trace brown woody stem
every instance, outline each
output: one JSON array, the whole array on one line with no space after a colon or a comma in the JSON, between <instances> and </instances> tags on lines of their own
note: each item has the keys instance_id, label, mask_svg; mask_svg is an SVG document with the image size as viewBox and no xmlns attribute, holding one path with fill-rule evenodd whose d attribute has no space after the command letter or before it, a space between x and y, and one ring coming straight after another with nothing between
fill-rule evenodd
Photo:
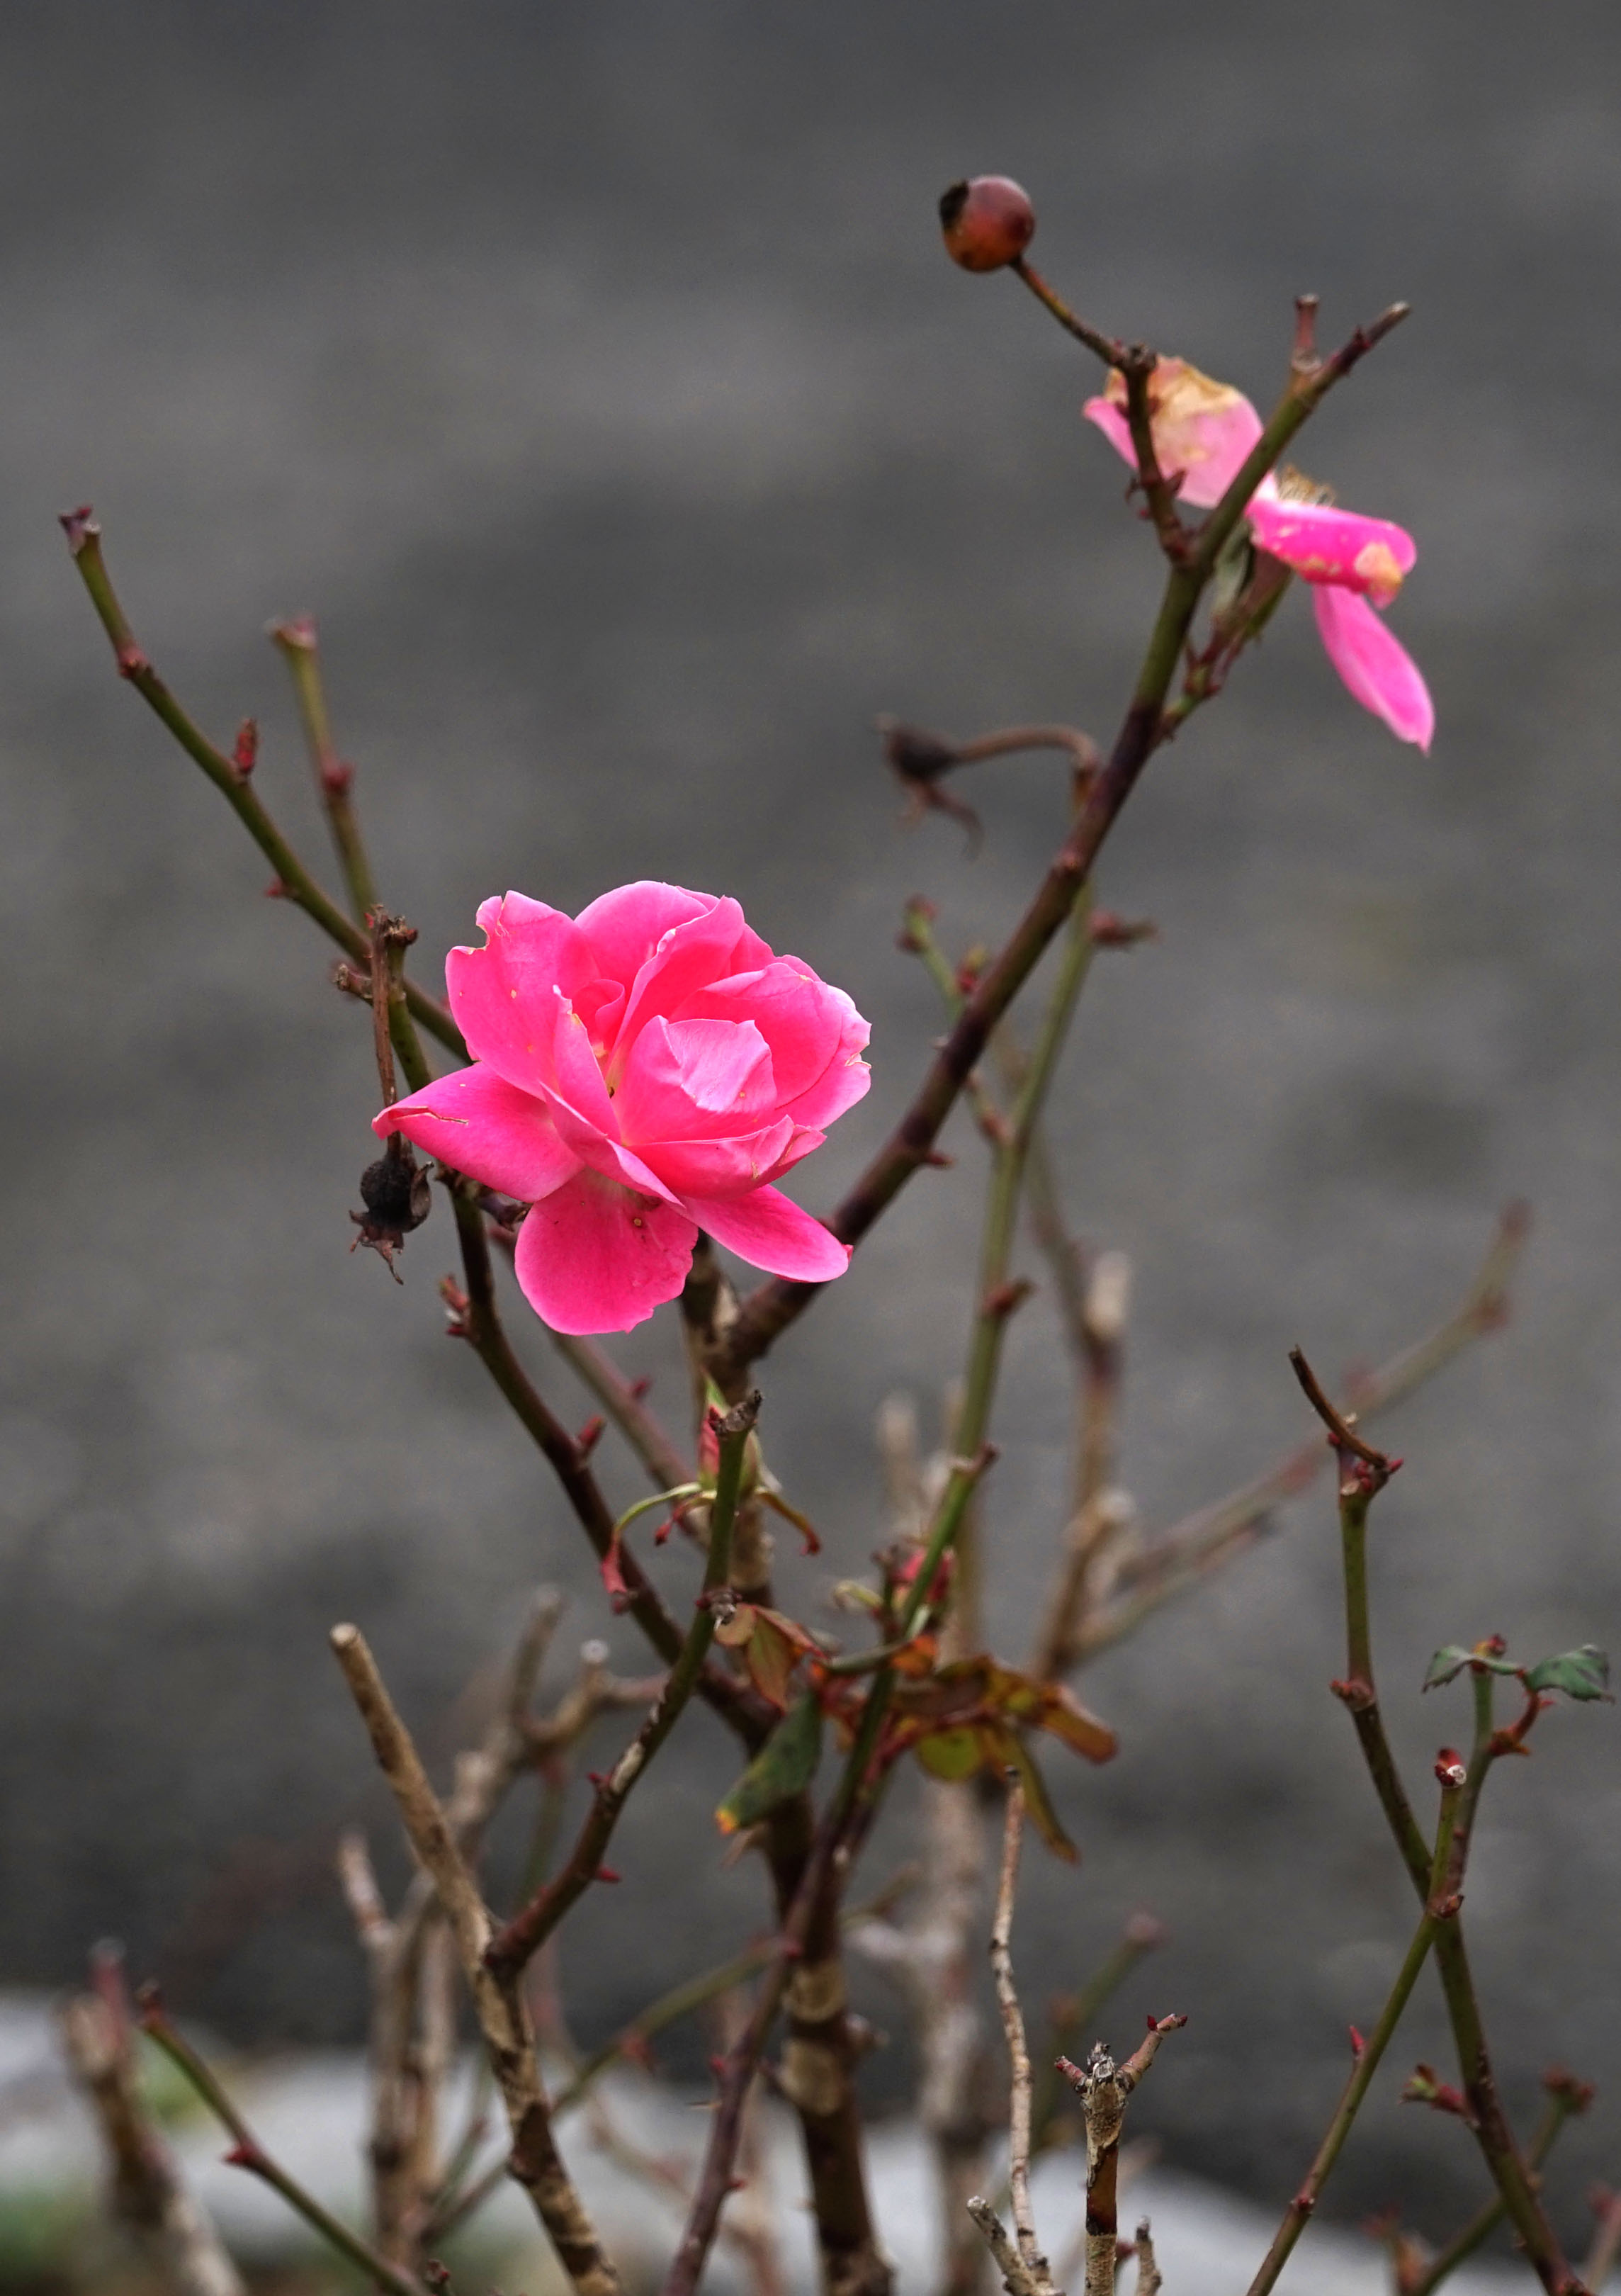
<instances>
[{"instance_id":1,"label":"brown woody stem","mask_svg":"<svg viewBox=\"0 0 1621 2296\"><path fill-rule=\"evenodd\" d=\"M552 1466L599 1560L606 1556L613 1545L614 1516L577 1443L545 1404L516 1357L499 1315L484 1216L470 1185L454 1177L447 1181L462 1250L467 1303L461 1314L461 1326L514 1414ZM621 1550L620 1565L629 1595L628 1611L661 1659L673 1667L684 1646L683 1632L628 1550ZM764 1740L771 1722L742 1682L707 1662L699 1673L698 1692L752 1751Z\"/></svg>"},{"instance_id":2,"label":"brown woody stem","mask_svg":"<svg viewBox=\"0 0 1621 2296\"><path fill-rule=\"evenodd\" d=\"M726 1587L745 1456L762 1399L757 1391L718 1421L719 1456L716 1488L710 1505L709 1547L702 1589L692 1624L676 1654L665 1684L640 1730L598 1788L571 1856L555 1878L540 1889L486 1948L486 1964L499 1978L515 1980L536 1951L596 1878L616 1825L633 1789L668 1737L702 1675L716 1625L714 1600Z\"/></svg>"},{"instance_id":3,"label":"brown woody stem","mask_svg":"<svg viewBox=\"0 0 1621 2296\"><path fill-rule=\"evenodd\" d=\"M347 1623L332 1629L331 1641L415 1854L431 1879L453 1936L508 2120L512 2143L508 2172L527 2192L578 2296L622 2296L621 2283L556 2147L550 2104L541 2078L533 2030L520 1988L490 1972L484 1958L494 1928L476 1881L359 1629Z\"/></svg>"}]
</instances>

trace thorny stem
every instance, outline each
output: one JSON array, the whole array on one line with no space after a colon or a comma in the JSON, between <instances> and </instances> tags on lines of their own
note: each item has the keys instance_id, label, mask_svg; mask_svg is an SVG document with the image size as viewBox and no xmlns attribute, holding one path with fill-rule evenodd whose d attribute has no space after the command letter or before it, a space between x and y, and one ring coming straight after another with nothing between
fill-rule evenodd
<instances>
[{"instance_id":1,"label":"thorny stem","mask_svg":"<svg viewBox=\"0 0 1621 2296\"><path fill-rule=\"evenodd\" d=\"M607 1556L613 1544L614 1517L578 1445L547 1406L517 1358L499 1316L484 1216L468 1185L453 1177L448 1185L461 1245L466 1286L465 1307L458 1307L459 1325L515 1414L554 1471L599 1559ZM658 1654L673 1667L683 1649L684 1635L632 1554L623 1550L619 1563L629 1595L628 1610ZM762 1742L770 1724L756 1712L757 1703L742 1682L706 1663L699 1676L698 1692L752 1751Z\"/></svg>"},{"instance_id":2,"label":"thorny stem","mask_svg":"<svg viewBox=\"0 0 1621 2296\"><path fill-rule=\"evenodd\" d=\"M141 2029L175 2066L231 2136L234 2145L228 2161L251 2173L279 2194L327 2243L357 2267L369 2281L395 2296L424 2296L422 2284L381 2256L362 2237L329 2211L261 2147L248 2123L212 2070L168 2018L153 1987L148 1986L138 1995Z\"/></svg>"},{"instance_id":3,"label":"thorny stem","mask_svg":"<svg viewBox=\"0 0 1621 2296\"><path fill-rule=\"evenodd\" d=\"M602 1858L632 1790L668 1737L702 1675L716 1625L715 1599L726 1587L745 1456L762 1399L757 1391L717 1421L719 1452L716 1485L710 1506L709 1546L703 1585L693 1620L671 1667L668 1677L644 1724L599 1787L572 1854L556 1878L539 1890L486 1948L486 1964L498 1977L516 1980L529 1959L598 1875Z\"/></svg>"},{"instance_id":4,"label":"thorny stem","mask_svg":"<svg viewBox=\"0 0 1621 2296\"><path fill-rule=\"evenodd\" d=\"M548 1329L548 1335L562 1357L589 1390L660 1489L684 1482L691 1472L691 1465L631 1382L627 1381L604 1351L587 1339L556 1332Z\"/></svg>"},{"instance_id":5,"label":"thorny stem","mask_svg":"<svg viewBox=\"0 0 1621 2296\"><path fill-rule=\"evenodd\" d=\"M274 890L303 910L352 959L360 964L368 960L367 936L318 885L259 800L250 778L203 734L152 668L135 638L109 578L102 554L101 529L87 507L63 517L70 553L95 611L112 644L119 673L133 685L181 746L221 791L275 872ZM413 983L405 983L405 999L411 1016L462 1061L468 1058L465 1045L447 1010Z\"/></svg>"},{"instance_id":6,"label":"thorny stem","mask_svg":"<svg viewBox=\"0 0 1621 2296\"><path fill-rule=\"evenodd\" d=\"M273 624L269 634L288 666L323 808L325 813L353 914L362 922L377 905L378 897L351 796L354 768L340 758L332 740L321 670L316 628L312 618Z\"/></svg>"},{"instance_id":7,"label":"thorny stem","mask_svg":"<svg viewBox=\"0 0 1621 2296\"><path fill-rule=\"evenodd\" d=\"M1338 2158L1434 1942L1436 1920L1428 1911L1419 1924L1377 2024L1358 2054L1340 2101L1302 2185L1290 2202L1275 2237L1250 2286L1248 2296L1267 2296L1314 2210L1323 2186ZM1437 1842L1437 1866L1440 1866L1451 1851L1452 1812L1444 1817Z\"/></svg>"},{"instance_id":8,"label":"thorny stem","mask_svg":"<svg viewBox=\"0 0 1621 2296\"><path fill-rule=\"evenodd\" d=\"M1436 2255L1404 2292L1404 2296L1429 2296L1483 2244L1505 2217L1504 2202L1500 2192L1486 2203ZM1567 2091L1551 2095L1542 2123L1526 2150L1527 2168L1534 2173L1543 2167L1566 2120L1581 2109ZM1589 2276L1589 2286L1596 2284Z\"/></svg>"},{"instance_id":9,"label":"thorny stem","mask_svg":"<svg viewBox=\"0 0 1621 2296\"><path fill-rule=\"evenodd\" d=\"M1549 2296L1567 2296L1581 2287L1534 2190L1499 2095L1461 1928L1461 1898L1454 1882L1439 1904L1435 1903L1430 1858L1402 1783L1380 1716L1373 1675L1366 1547L1368 1515L1372 1498L1394 1470L1391 1464L1354 1435L1300 1358L1296 1366L1309 1399L1330 1428L1338 1459L1347 1643L1347 1678L1334 1688L1350 1711L1371 1780L1420 1901L1435 1919L1433 1947L1476 2138L1510 2219ZM1490 1760L1488 1728L1486 1747L1470 1765L1483 1774Z\"/></svg>"},{"instance_id":10,"label":"thorny stem","mask_svg":"<svg viewBox=\"0 0 1621 2296\"><path fill-rule=\"evenodd\" d=\"M1163 734L1163 709L1196 609L1224 545L1241 519L1256 488L1328 391L1407 314L1398 304L1307 375L1295 374L1243 467L1191 539L1185 562L1173 566L1127 710L1109 756L1027 912L976 987L901 1121L827 1224L842 1242L858 1242L931 1153L935 1140L1002 1017L1070 913L1100 850ZM768 1349L822 1287L777 1277L758 1287L742 1304L716 1377L724 1388ZM1081 339L1110 361L1117 346L1086 331Z\"/></svg>"},{"instance_id":11,"label":"thorny stem","mask_svg":"<svg viewBox=\"0 0 1621 2296\"><path fill-rule=\"evenodd\" d=\"M1146 1614L1253 1543L1280 1505L1302 1492L1317 1476L1330 1454L1314 1436L1297 1446L1258 1478L1171 1527L1139 1557L1127 1558L1119 1572L1121 1593L1109 1609L1082 1626L1075 1655L1083 1659L1127 1636ZM1431 1333L1352 1384L1350 1398L1362 1424L1404 1400L1475 1340L1501 1327L1508 1314L1507 1289L1527 1233L1529 1214L1523 1203L1508 1206L1478 1277L1458 1308Z\"/></svg>"},{"instance_id":12,"label":"thorny stem","mask_svg":"<svg viewBox=\"0 0 1621 2296\"><path fill-rule=\"evenodd\" d=\"M761 1980L748 2021L724 2060L704 2164L683 2237L663 2286L662 2296L694 2296L729 2193L749 2091L794 1967L802 1957L825 1891L839 1885L839 1826L831 1812L823 1823L778 1940L774 1957Z\"/></svg>"},{"instance_id":13,"label":"thorny stem","mask_svg":"<svg viewBox=\"0 0 1621 2296\"><path fill-rule=\"evenodd\" d=\"M781 1949L779 1939L766 1939L720 1964L679 1984L658 1998L577 2066L556 2098L553 2108L554 2120L585 2100L600 2076L620 2060L635 2060L656 2034L721 1996L733 1991L776 1958ZM481 2206L506 2180L504 2159L454 2198L452 2205L437 2216L430 2228L436 2237L445 2237ZM840 1916L845 1928L880 1916L896 1892L893 1882L870 1902Z\"/></svg>"}]
</instances>

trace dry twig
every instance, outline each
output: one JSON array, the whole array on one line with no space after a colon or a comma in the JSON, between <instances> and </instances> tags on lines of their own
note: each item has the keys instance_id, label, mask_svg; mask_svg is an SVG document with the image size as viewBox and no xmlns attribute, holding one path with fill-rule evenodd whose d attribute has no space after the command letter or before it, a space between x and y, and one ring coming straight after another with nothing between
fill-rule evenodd
<instances>
[{"instance_id":1,"label":"dry twig","mask_svg":"<svg viewBox=\"0 0 1621 2296\"><path fill-rule=\"evenodd\" d=\"M151 2257L161 2281L179 2296L245 2296L245 2285L207 2211L188 2189L140 2093L119 1956L103 1947L92 1957L94 1992L71 1997L61 2005L58 2021L64 2053L97 2120L111 2172L111 2208Z\"/></svg>"}]
</instances>

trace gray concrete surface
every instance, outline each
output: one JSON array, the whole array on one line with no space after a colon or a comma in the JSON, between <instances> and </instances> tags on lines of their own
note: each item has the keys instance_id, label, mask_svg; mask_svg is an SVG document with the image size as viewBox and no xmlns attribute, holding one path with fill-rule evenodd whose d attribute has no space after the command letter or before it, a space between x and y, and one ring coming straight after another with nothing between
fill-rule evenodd
<instances>
[{"instance_id":1,"label":"gray concrete surface","mask_svg":"<svg viewBox=\"0 0 1621 2296\"><path fill-rule=\"evenodd\" d=\"M430 1743L447 1745L462 1690L540 1575L570 1584L579 1635L602 1622L558 1502L480 1382L443 1343L442 1219L412 1242L403 1292L345 1255L370 1107L364 1037L233 823L111 676L52 519L93 499L143 636L210 726L257 710L277 807L316 850L273 614L319 616L383 882L421 926L423 970L511 882L570 907L638 873L733 890L875 1020L875 1091L805 1177L828 1201L904 1099L937 1020L916 970L893 947L900 901L928 890L957 940L995 932L1016 912L1060 811L1037 760L985 772L989 837L969 865L950 826L898 829L869 721L883 709L966 730L1063 716L1106 733L1121 704L1155 582L1102 444L1077 419L1090 378L1069 345L1005 282L972 283L942 260L933 201L954 175L1004 168L1036 193L1039 254L1103 323L1174 348L1264 396L1310 286L1335 333L1398 293L1418 316L1333 404L1303 458L1343 499L1403 520L1421 562L1397 611L1440 714L1435 756L1399 749L1338 687L1295 598L1218 709L1155 767L1103 873L1103 892L1161 922L1159 946L1099 970L1055 1113L1078 1220L1138 1273L1127 1428L1129 1477L1150 1521L1167 1519L1264 1461L1301 1426L1282 1357L1299 1338L1326 1365L1378 1354L1423 1327L1464 1284L1500 1201L1523 1191L1540 1222L1515 1327L1405 1415L1408 1461L1382 1513L1379 1595L1396 1728L1415 1763L1459 1726L1420 1708L1425 1658L1500 1628L1529 1654L1616 1634L1621 796L1614 769L1620 35L1611 11L1151 2L468 8L13 2L0 21L0 770L10 1287L3 1416L0 1788L6 1839L0 1963L9 1980L62 1981L99 1931L241 2038L343 2039L357 2030L359 1981L327 1875L336 1824L382 1826L367 1764L322 1644L332 1618L359 1618ZM1038 1869L1022 1917L1035 1988L1070 1981L1122 1915L1151 1902L1176 1934L1119 2014L1186 2009L1193 2021L1155 2099L1172 2164L1280 2196L1339 2079L1343 2023L1376 2009L1409 1915L1325 1682L1336 1667L1332 1529L1323 1505L1094 1672L1126 1750L1101 1776L1052 1767L1080 1874ZM1613 1717L1557 1716L1526 1770L1497 1782L1470 1893L1510 2095L1551 2055L1612 2080L1621 2054L1613 1978L1620 1810ZM772 1455L830 1533L828 1565L857 1568L874 1542L869 1427L878 1398L905 1385L928 1401L956 1365L973 1230L973 1144L917 1188L770 1369ZM701 1726L628 1823L629 1884L567 1956L579 2024L602 2028L759 1909L705 1846L729 1756ZM998 1430L993 1607L1004 1646L1021 1643L1062 1499L1061 1372L1038 1303L1019 1325ZM1347 2165L1337 2207L1391 2200L1439 2228L1477 2188L1455 2128L1396 2110L1393 2079ZM1614 2170L1613 2106L1567 2148L1560 2205L1578 2223L1584 2179ZM676 1392L662 1328L624 1350ZM1442 2049L1427 2005L1404 2056Z\"/></svg>"}]
</instances>

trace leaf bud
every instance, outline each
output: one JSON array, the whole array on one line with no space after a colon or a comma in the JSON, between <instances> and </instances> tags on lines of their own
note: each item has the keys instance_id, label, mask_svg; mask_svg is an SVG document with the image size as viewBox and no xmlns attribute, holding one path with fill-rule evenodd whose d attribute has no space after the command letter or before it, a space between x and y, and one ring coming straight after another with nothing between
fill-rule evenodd
<instances>
[{"instance_id":1,"label":"leaf bud","mask_svg":"<svg viewBox=\"0 0 1621 2296\"><path fill-rule=\"evenodd\" d=\"M946 250L954 261L970 272L983 273L1006 266L1020 257L1036 232L1036 215L1028 196L1018 184L1003 176L981 176L953 184L940 199L939 214Z\"/></svg>"}]
</instances>

